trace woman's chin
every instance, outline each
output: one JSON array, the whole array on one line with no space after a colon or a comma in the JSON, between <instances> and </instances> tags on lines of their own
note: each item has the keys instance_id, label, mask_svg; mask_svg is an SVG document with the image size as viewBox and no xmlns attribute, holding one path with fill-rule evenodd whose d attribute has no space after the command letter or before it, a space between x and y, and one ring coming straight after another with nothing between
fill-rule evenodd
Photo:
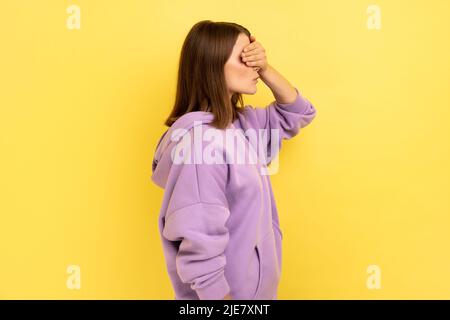
<instances>
[{"instance_id":1,"label":"woman's chin","mask_svg":"<svg viewBox=\"0 0 450 320\"><path fill-rule=\"evenodd\" d=\"M257 87L255 82L249 89L247 94L255 94L257 91Z\"/></svg>"},{"instance_id":2,"label":"woman's chin","mask_svg":"<svg viewBox=\"0 0 450 320\"><path fill-rule=\"evenodd\" d=\"M255 82L253 85L251 85L244 90L239 90L238 92L242 94L252 95L256 93L257 91L257 87Z\"/></svg>"}]
</instances>

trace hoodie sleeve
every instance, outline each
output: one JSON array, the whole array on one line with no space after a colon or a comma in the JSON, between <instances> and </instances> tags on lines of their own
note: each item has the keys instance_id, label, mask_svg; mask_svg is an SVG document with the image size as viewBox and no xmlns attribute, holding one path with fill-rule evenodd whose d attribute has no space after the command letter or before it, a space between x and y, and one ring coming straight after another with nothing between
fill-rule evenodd
<instances>
[{"instance_id":1,"label":"hoodie sleeve","mask_svg":"<svg viewBox=\"0 0 450 320\"><path fill-rule=\"evenodd\" d=\"M229 233L226 224L230 214L225 194L225 189L227 178L227 164L178 164L176 182L172 191L170 203L163 230L163 236L170 241L180 241L176 262L177 272L183 283L189 283L192 289L196 291L201 300L217 300L222 299L231 291L224 272L226 261L225 250L229 241Z\"/></svg>"},{"instance_id":2,"label":"hoodie sleeve","mask_svg":"<svg viewBox=\"0 0 450 320\"><path fill-rule=\"evenodd\" d=\"M316 110L310 101L301 95L298 89L294 87L298 95L293 103L280 103L275 100L264 108L255 108L249 105L246 109L247 113L246 115L251 124L259 129L264 129L265 135L267 132L266 148L270 156L270 151L274 149L275 153L268 158L274 157L281 147L282 141L284 139L290 139L299 133L300 129L305 127L316 117ZM278 143L278 145L271 146L274 143Z\"/></svg>"}]
</instances>

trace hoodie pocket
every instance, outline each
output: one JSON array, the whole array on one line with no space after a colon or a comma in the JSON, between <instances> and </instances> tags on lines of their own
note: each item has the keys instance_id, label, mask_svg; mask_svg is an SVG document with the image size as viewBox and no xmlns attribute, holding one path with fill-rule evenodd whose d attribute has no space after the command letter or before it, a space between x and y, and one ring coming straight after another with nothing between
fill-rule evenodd
<instances>
[{"instance_id":1,"label":"hoodie pocket","mask_svg":"<svg viewBox=\"0 0 450 320\"><path fill-rule=\"evenodd\" d=\"M256 246L255 249L257 254L259 266L259 279L256 291L253 299L260 300L271 300L275 298L280 278L280 272L276 250L276 245L273 232L269 232Z\"/></svg>"},{"instance_id":2,"label":"hoodie pocket","mask_svg":"<svg viewBox=\"0 0 450 320\"><path fill-rule=\"evenodd\" d=\"M257 256L258 272L259 276L258 277L257 287L252 299L256 299L257 295L258 295L260 286L261 284L262 274L261 269L262 269L261 265L261 261L260 254L258 246L255 246L256 258Z\"/></svg>"}]
</instances>

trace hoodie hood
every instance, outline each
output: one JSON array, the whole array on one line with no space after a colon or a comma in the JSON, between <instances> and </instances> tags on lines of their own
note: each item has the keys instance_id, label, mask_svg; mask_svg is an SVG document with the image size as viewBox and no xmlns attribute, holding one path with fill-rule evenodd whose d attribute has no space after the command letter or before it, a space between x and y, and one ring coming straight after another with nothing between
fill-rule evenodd
<instances>
[{"instance_id":1,"label":"hoodie hood","mask_svg":"<svg viewBox=\"0 0 450 320\"><path fill-rule=\"evenodd\" d=\"M195 126L207 123L211 123L214 119L214 115L210 112L200 111L193 111L185 114L178 118L162 135L157 145L152 162L152 173L151 180L156 184L162 188L166 188L165 187L172 164L171 156L170 154L173 145L177 143L189 130ZM187 130L183 132L179 131L175 136L172 132L177 129L184 129ZM200 122L193 123L198 120Z\"/></svg>"}]
</instances>

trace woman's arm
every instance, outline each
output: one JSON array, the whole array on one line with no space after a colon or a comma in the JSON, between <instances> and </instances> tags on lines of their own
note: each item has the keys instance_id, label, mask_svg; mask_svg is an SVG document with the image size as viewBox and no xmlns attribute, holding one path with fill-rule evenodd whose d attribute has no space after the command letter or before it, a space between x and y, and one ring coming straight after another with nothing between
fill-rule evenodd
<instances>
[{"instance_id":1,"label":"woman's arm","mask_svg":"<svg viewBox=\"0 0 450 320\"><path fill-rule=\"evenodd\" d=\"M278 71L271 66L272 65L267 64L266 70L260 70L259 72L261 80L269 87L273 94L277 102L283 104L289 104L293 103L296 99L297 93L294 87L290 84L288 80L281 75Z\"/></svg>"},{"instance_id":2,"label":"woman's arm","mask_svg":"<svg viewBox=\"0 0 450 320\"><path fill-rule=\"evenodd\" d=\"M276 99L264 108L255 108L249 105L245 108L246 122L248 126L253 128L264 129L267 134L267 140L261 144L267 148L261 151L268 157L264 161L273 159L281 147L281 143L283 139L289 139L297 134L301 128L305 127L313 120L316 115L316 110L310 101L303 96L297 88L292 86L288 81L267 62L265 50L259 42L255 41L255 37L251 35L251 43L244 48L242 54L242 60L249 66L255 68L266 85L270 88Z\"/></svg>"}]
</instances>

